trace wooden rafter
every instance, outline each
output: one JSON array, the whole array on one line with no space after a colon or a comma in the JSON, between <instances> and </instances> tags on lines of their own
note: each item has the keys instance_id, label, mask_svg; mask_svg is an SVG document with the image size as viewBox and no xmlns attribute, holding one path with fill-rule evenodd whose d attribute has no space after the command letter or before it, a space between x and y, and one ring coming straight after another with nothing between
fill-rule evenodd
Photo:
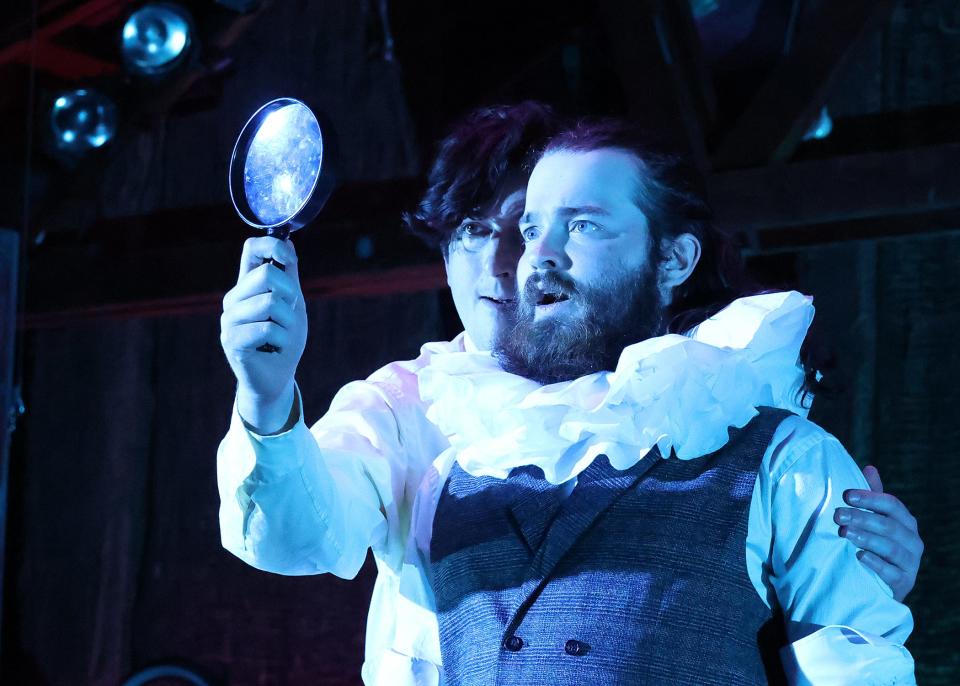
<instances>
[{"instance_id":1,"label":"wooden rafter","mask_svg":"<svg viewBox=\"0 0 960 686\"><path fill-rule=\"evenodd\" d=\"M687 3L677 3L664 0L601 0L599 10L612 46L612 52L631 118L644 125L679 133L677 143L683 141L703 169L707 167L705 133L713 113L713 94L700 57L699 39Z\"/></svg>"},{"instance_id":2,"label":"wooden rafter","mask_svg":"<svg viewBox=\"0 0 960 686\"><path fill-rule=\"evenodd\" d=\"M790 51L773 71L733 128L722 140L714 156L714 168L723 169L751 167L789 159L827 98L830 87L863 37L887 18L894 4L894 0L844 0L840 2L821 2L803 21Z\"/></svg>"},{"instance_id":3,"label":"wooden rafter","mask_svg":"<svg viewBox=\"0 0 960 686\"><path fill-rule=\"evenodd\" d=\"M0 49L0 67L6 64L28 64L34 52L32 41L36 41L35 51L38 69L49 72L59 77L72 80L112 73L118 70L118 65L100 60L57 44L56 37L75 26L99 26L116 18L124 9L127 4L126 0L88 0L57 18L38 27L35 37L28 36Z\"/></svg>"},{"instance_id":4,"label":"wooden rafter","mask_svg":"<svg viewBox=\"0 0 960 686\"><path fill-rule=\"evenodd\" d=\"M871 153L719 173L709 177L709 193L718 220L730 229L747 234L755 248L778 246L776 235L784 237L778 244L806 244L932 231L951 227L940 220L960 212L960 143L898 151ZM822 227L836 227L835 233Z\"/></svg>"},{"instance_id":5,"label":"wooden rafter","mask_svg":"<svg viewBox=\"0 0 960 686\"><path fill-rule=\"evenodd\" d=\"M874 153L713 174L708 181L718 223L746 235L754 250L777 250L847 240L923 234L960 227L960 143L892 152ZM40 246L31 261L26 317L20 322L27 327L52 326L79 319L153 316L217 311L222 293L232 284L245 231L231 208L221 207L168 211L138 218L127 218L89 231L87 240ZM310 297L357 297L440 289L445 280L437 255L403 234L398 221L400 211L411 204L421 183L413 180L402 184L393 181L342 188L315 227L296 236L304 292ZM373 260L360 259L355 252L355 241L362 234L378 246ZM196 241L195 226L205 226L204 241ZM77 285L69 290L58 285L66 282Z\"/></svg>"}]
</instances>

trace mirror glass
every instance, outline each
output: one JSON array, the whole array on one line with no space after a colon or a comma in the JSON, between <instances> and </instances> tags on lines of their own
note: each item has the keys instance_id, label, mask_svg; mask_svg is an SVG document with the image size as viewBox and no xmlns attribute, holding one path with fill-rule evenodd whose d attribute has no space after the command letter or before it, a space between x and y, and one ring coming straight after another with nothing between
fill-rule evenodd
<instances>
[{"instance_id":1,"label":"mirror glass","mask_svg":"<svg viewBox=\"0 0 960 686\"><path fill-rule=\"evenodd\" d=\"M316 186L320 173L323 155L323 141L318 120L311 110L301 102L289 98L275 107L264 107L247 125L255 127L249 134L245 157L242 161L243 177L243 190L247 205L263 227L277 226L289 221L305 206Z\"/></svg>"}]
</instances>

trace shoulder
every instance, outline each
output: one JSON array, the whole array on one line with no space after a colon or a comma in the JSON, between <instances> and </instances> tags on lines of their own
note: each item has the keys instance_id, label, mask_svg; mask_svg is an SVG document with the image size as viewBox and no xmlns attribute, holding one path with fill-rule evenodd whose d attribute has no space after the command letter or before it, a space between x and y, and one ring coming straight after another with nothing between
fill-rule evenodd
<instances>
[{"instance_id":1,"label":"shoulder","mask_svg":"<svg viewBox=\"0 0 960 686\"><path fill-rule=\"evenodd\" d=\"M463 333L451 341L428 342L421 346L419 355L414 359L390 362L369 375L365 380L352 382L342 387L331 406L339 405L345 401L353 404L365 398L370 402L384 402L393 409L422 404L420 396L418 372L429 365L434 356L450 352L464 352Z\"/></svg>"},{"instance_id":2,"label":"shoulder","mask_svg":"<svg viewBox=\"0 0 960 686\"><path fill-rule=\"evenodd\" d=\"M838 439L821 427L805 418L792 414L786 417L778 424L764 456L762 469L775 483L792 478L797 490L817 485L828 486L833 483L849 488L866 488L866 482L856 463Z\"/></svg>"},{"instance_id":3,"label":"shoulder","mask_svg":"<svg viewBox=\"0 0 960 686\"><path fill-rule=\"evenodd\" d=\"M365 379L350 382L340 388L331 401L328 410L311 428L312 434L327 445L334 440L331 436L340 437L347 434L362 435L375 445L401 445L414 440L415 436L435 432L426 416L426 406L420 395L418 371L429 365L433 355L457 349L458 339L448 342L433 342L423 345L417 359L392 362L383 366Z\"/></svg>"},{"instance_id":4,"label":"shoulder","mask_svg":"<svg viewBox=\"0 0 960 686\"><path fill-rule=\"evenodd\" d=\"M429 366L434 356L451 352L464 352L463 333L451 341L429 342L421 346L419 356L410 360L392 362L380 368L368 377L367 381L371 383L388 385L395 384L399 381L407 381L416 385L417 373L422 369Z\"/></svg>"}]
</instances>

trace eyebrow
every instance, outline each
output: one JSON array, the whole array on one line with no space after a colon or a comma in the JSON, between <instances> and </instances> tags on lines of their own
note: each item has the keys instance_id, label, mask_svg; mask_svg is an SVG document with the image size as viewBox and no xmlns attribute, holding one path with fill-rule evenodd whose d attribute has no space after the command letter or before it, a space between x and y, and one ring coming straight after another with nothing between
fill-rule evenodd
<instances>
[{"instance_id":1,"label":"eyebrow","mask_svg":"<svg viewBox=\"0 0 960 686\"><path fill-rule=\"evenodd\" d=\"M610 216L610 212L602 207L591 205L585 205L574 207L562 207L557 209L557 214L564 216L570 216L580 214L588 214L602 216ZM533 215L529 212L525 212L520 219L520 223L529 223Z\"/></svg>"}]
</instances>

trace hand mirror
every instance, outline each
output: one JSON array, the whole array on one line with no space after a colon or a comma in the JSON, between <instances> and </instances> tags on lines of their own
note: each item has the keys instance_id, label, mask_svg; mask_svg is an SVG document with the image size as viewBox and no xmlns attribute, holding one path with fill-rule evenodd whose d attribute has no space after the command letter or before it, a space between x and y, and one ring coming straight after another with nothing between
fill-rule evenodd
<instances>
[{"instance_id":1,"label":"hand mirror","mask_svg":"<svg viewBox=\"0 0 960 686\"><path fill-rule=\"evenodd\" d=\"M257 110L244 126L235 145L230 164L229 183L231 198L236 210L244 222L281 240L314 219L327 200L333 187L333 176L325 157L325 141L316 115L302 101L291 98L280 98L267 103Z\"/></svg>"},{"instance_id":2,"label":"hand mirror","mask_svg":"<svg viewBox=\"0 0 960 686\"><path fill-rule=\"evenodd\" d=\"M291 233L314 219L327 200L333 187L333 176L329 162L325 163L325 141L316 115L302 101L291 98L280 98L268 102L255 112L243 127L234 148L229 168L229 190L234 207L244 222L280 240L285 240ZM280 349L268 343L257 348L264 352L276 352ZM267 260L283 271L284 265L271 259Z\"/></svg>"}]
</instances>

